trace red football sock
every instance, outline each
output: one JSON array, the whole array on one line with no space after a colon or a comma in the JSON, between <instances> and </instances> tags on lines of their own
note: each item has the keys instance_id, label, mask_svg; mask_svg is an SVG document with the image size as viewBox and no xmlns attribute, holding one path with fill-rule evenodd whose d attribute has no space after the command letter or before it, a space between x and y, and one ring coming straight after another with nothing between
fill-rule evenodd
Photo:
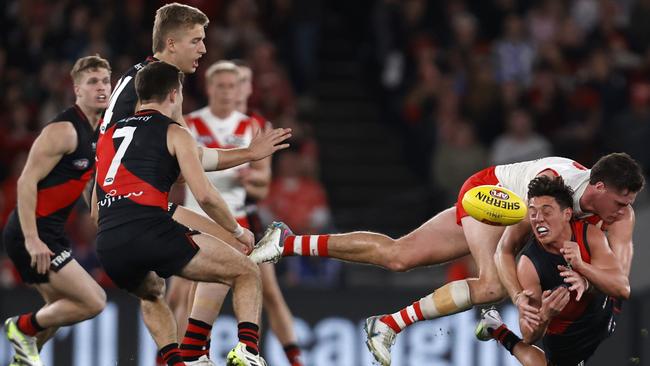
<instances>
[{"instance_id":1,"label":"red football sock","mask_svg":"<svg viewBox=\"0 0 650 366\"><path fill-rule=\"evenodd\" d=\"M285 239L283 252L282 256L291 256L295 255L300 256L313 256L328 257L328 247L329 235L302 235L300 236L289 236Z\"/></svg>"},{"instance_id":2,"label":"red football sock","mask_svg":"<svg viewBox=\"0 0 650 366\"><path fill-rule=\"evenodd\" d=\"M36 319L36 313L29 313L20 315L17 322L17 326L20 331L24 334L33 337L39 332L44 330L45 328L41 327L38 323Z\"/></svg>"},{"instance_id":3,"label":"red football sock","mask_svg":"<svg viewBox=\"0 0 650 366\"><path fill-rule=\"evenodd\" d=\"M202 355L209 356L209 352L208 341L212 327L211 325L202 321L191 318L189 318L187 329L181 344L180 347L181 354L184 361L197 361Z\"/></svg>"},{"instance_id":4,"label":"red football sock","mask_svg":"<svg viewBox=\"0 0 650 366\"><path fill-rule=\"evenodd\" d=\"M250 352L256 355L259 354L259 348L258 344L259 340L259 326L253 323L247 322L242 322L238 324L238 337L240 342L246 345L246 349Z\"/></svg>"},{"instance_id":5,"label":"red football sock","mask_svg":"<svg viewBox=\"0 0 650 366\"><path fill-rule=\"evenodd\" d=\"M301 352L299 348L296 344L288 344L283 348L286 356L291 366L301 366L303 365L301 359L300 361L300 356Z\"/></svg>"},{"instance_id":6,"label":"red football sock","mask_svg":"<svg viewBox=\"0 0 650 366\"><path fill-rule=\"evenodd\" d=\"M164 361L169 366L186 366L181 357L179 348L177 343L172 343L167 345L160 349L159 353Z\"/></svg>"},{"instance_id":7,"label":"red football sock","mask_svg":"<svg viewBox=\"0 0 650 366\"><path fill-rule=\"evenodd\" d=\"M383 316L380 320L386 324L397 333L399 333L405 328L418 321L424 320L419 301L414 302L414 303L395 313Z\"/></svg>"}]
</instances>

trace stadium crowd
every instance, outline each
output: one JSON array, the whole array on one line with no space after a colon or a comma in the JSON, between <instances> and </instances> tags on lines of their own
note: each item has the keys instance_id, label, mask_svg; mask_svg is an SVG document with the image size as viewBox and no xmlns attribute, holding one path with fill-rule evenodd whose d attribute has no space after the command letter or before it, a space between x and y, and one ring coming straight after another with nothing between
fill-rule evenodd
<instances>
[{"instance_id":1,"label":"stadium crowd","mask_svg":"<svg viewBox=\"0 0 650 366\"><path fill-rule=\"evenodd\" d=\"M398 127L408 144L407 164L434 188L446 192L451 204L460 185L469 175L486 166L554 155L570 157L588 166L606 151L627 151L650 172L650 50L650 0L550 0L526 1L504 0L474 1L376 0L358 26L369 31L379 87L378 108L384 108L384 122ZM276 156L271 194L262 206L267 220L281 219L303 234L332 230L325 189L318 181L318 145L299 100L314 100L318 50L323 5L320 1L258 0L194 0L187 3L203 10L211 20L205 35L208 52L201 61L197 76L186 78L184 111L190 112L206 104L202 74L209 65L220 59L244 59L254 70L254 90L250 106L278 126L294 129L293 149ZM42 125L73 100L69 71L76 57L97 53L111 61L114 78L151 53L150 29L155 11L163 2L114 0L77 1L9 0L0 5L0 228L15 205L17 181L29 148ZM102 285L110 286L93 253L94 230L86 209L81 202L68 225L77 260L93 273ZM307 258L286 263L284 284L318 283L323 278L337 284L338 264L315 266ZM0 286L14 286L19 282L7 259L0 257Z\"/></svg>"}]
</instances>

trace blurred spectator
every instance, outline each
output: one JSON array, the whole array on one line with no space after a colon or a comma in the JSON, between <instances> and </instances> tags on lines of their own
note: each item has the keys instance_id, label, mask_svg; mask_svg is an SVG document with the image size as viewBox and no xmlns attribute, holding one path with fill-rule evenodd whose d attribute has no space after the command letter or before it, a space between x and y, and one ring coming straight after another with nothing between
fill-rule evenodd
<instances>
[{"instance_id":1,"label":"blurred spectator","mask_svg":"<svg viewBox=\"0 0 650 366\"><path fill-rule=\"evenodd\" d=\"M486 167L488 163L486 149L477 141L473 127L468 121L463 120L459 120L441 127L440 135L441 139L437 148L433 155L431 171L432 180L445 192L449 204L455 202L456 198L456 194L466 179L476 172Z\"/></svg>"},{"instance_id":2,"label":"blurred spectator","mask_svg":"<svg viewBox=\"0 0 650 366\"><path fill-rule=\"evenodd\" d=\"M496 61L496 69L497 79L502 82L507 81L517 81L525 85L530 83L533 60L535 55L533 47L527 39L522 19L518 16L513 14L507 17L505 20L503 36L496 44L494 48Z\"/></svg>"},{"instance_id":3,"label":"blurred spectator","mask_svg":"<svg viewBox=\"0 0 650 366\"><path fill-rule=\"evenodd\" d=\"M648 143L650 140L650 84L646 82L632 85L630 98L631 102L630 108L619 115L605 133L608 143L613 150L627 152L644 167L646 175L650 175L650 149Z\"/></svg>"},{"instance_id":4,"label":"blurred spectator","mask_svg":"<svg viewBox=\"0 0 650 366\"><path fill-rule=\"evenodd\" d=\"M514 109L508 118L507 129L505 133L497 138L491 149L490 157L492 165L498 165L530 160L546 157L551 155L551 145L549 141L535 132L533 122L527 112L523 109Z\"/></svg>"}]
</instances>

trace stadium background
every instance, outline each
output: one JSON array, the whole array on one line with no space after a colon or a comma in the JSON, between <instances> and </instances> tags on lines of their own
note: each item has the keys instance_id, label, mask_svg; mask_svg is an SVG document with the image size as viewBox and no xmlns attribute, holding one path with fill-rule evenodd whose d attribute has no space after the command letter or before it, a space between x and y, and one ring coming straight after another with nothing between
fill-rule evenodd
<instances>
[{"instance_id":1,"label":"stadium background","mask_svg":"<svg viewBox=\"0 0 650 366\"><path fill-rule=\"evenodd\" d=\"M406 233L455 200L455 194L465 177L489 164L510 162L555 154L573 158L588 166L605 152L627 151L650 171L650 0L545 0L541 1L385 0L199 0L185 2L202 9L211 20L206 39L207 52L196 75L186 78L184 111L189 112L204 105L202 73L214 60L244 58L254 70L255 80L251 107L278 125L294 128L293 148L274 157L274 182L271 195L262 207L265 220L283 219L301 234L366 229L397 236ZM129 67L150 54L152 15L164 1L88 1L4 0L0 6L0 227L16 203L16 182L28 150L42 125L74 100L68 71L76 58L97 53L111 61L114 81ZM448 281L470 275L474 268L469 260L397 274L375 268L319 259L293 258L278 264L278 273L294 315L301 319L299 331L309 365L366 365L370 357L362 342L359 322L368 315L394 310ZM141 337L134 300L112 288L93 255L94 230L81 202L68 226L76 258L108 289L110 306L98 319L63 331L46 353L51 365L150 365L148 337ZM650 278L647 261L650 257L650 207L647 189L636 202L635 258L631 278L634 299L627 303L615 336L605 343L592 361L594 365L649 364ZM493 344L480 344L471 339L476 313L468 312L449 319L419 324L399 339L395 365L507 365L515 362ZM0 317L36 307L40 300L20 284L9 262L0 256ZM232 318L217 320L215 351L233 344ZM273 358L273 339L263 342L272 365L284 365L282 357ZM0 340L0 364L8 363L8 344Z\"/></svg>"}]
</instances>

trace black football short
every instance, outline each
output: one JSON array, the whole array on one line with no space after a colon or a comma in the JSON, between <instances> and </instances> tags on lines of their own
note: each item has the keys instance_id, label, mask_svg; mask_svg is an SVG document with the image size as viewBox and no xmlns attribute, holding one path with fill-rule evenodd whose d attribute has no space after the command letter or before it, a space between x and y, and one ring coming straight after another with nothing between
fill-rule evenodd
<instances>
[{"instance_id":1,"label":"black football short","mask_svg":"<svg viewBox=\"0 0 650 366\"><path fill-rule=\"evenodd\" d=\"M150 271L154 271L161 277L166 278L179 273L200 249L191 237L199 233L188 228L176 222L167 214L162 214L152 218L142 219L108 230L100 232L97 238L97 251L99 259L108 275L118 287L131 291L135 290L142 282Z\"/></svg>"},{"instance_id":2,"label":"black football short","mask_svg":"<svg viewBox=\"0 0 650 366\"><path fill-rule=\"evenodd\" d=\"M23 282L30 284L46 283L50 281L48 273L44 274L39 274L31 265L31 258L25 247L25 241L19 223L15 220L10 219L3 232L3 241L7 254L14 264ZM50 271L57 272L73 259L69 240L63 235L48 234L41 231L39 237L55 255L51 257Z\"/></svg>"}]
</instances>

